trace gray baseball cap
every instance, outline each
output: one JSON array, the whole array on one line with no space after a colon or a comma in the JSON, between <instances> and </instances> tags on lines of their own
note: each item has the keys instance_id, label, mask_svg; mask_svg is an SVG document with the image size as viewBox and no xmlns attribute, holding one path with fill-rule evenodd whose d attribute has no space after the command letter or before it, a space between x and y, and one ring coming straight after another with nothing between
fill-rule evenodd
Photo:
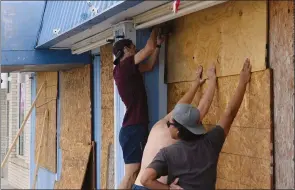
<instances>
[{"instance_id":1,"label":"gray baseball cap","mask_svg":"<svg viewBox=\"0 0 295 190\"><path fill-rule=\"evenodd\" d=\"M197 135L198 135L206 133L206 131L205 127L201 124L200 123L200 111L196 108L189 104L177 104L174 108L172 115L173 119L184 127L191 132Z\"/></svg>"}]
</instances>

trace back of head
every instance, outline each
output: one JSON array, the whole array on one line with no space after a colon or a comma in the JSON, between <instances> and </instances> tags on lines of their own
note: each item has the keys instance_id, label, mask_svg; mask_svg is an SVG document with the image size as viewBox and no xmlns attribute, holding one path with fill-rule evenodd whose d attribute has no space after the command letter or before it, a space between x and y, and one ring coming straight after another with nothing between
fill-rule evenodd
<instances>
[{"instance_id":1,"label":"back of head","mask_svg":"<svg viewBox=\"0 0 295 190\"><path fill-rule=\"evenodd\" d=\"M124 47L128 47L128 48L134 43L129 39L124 39L117 41L113 46L113 53L115 57L114 65L115 63L115 65L119 64L120 60L124 55Z\"/></svg>"},{"instance_id":2,"label":"back of head","mask_svg":"<svg viewBox=\"0 0 295 190\"><path fill-rule=\"evenodd\" d=\"M176 125L179 132L178 134L178 138L184 141L191 141L199 139L202 135L203 137L203 134L198 135L193 133L180 124L176 121L174 119L174 122Z\"/></svg>"}]
</instances>

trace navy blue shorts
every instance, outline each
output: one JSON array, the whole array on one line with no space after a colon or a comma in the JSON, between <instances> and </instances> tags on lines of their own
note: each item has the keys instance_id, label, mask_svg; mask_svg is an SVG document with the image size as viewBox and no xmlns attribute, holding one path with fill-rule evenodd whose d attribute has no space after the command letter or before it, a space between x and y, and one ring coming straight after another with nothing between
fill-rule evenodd
<instances>
[{"instance_id":1,"label":"navy blue shorts","mask_svg":"<svg viewBox=\"0 0 295 190\"><path fill-rule=\"evenodd\" d=\"M143 186L140 186L135 184L132 186L132 190L149 190L149 189Z\"/></svg>"},{"instance_id":2,"label":"navy blue shorts","mask_svg":"<svg viewBox=\"0 0 295 190\"><path fill-rule=\"evenodd\" d=\"M128 126L120 128L119 141L123 152L123 156L125 164L140 163L141 163L143 152L147 141L148 135L148 129L147 125L132 125Z\"/></svg>"}]
</instances>

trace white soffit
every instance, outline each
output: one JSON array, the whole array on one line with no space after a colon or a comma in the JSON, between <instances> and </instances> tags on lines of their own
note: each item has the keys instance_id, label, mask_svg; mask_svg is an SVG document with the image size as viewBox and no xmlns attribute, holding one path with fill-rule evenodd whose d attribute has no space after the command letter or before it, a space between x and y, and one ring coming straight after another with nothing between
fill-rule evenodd
<instances>
[{"instance_id":1,"label":"white soffit","mask_svg":"<svg viewBox=\"0 0 295 190\"><path fill-rule=\"evenodd\" d=\"M153 0L151 1L144 1L134 7L128 9L112 17L108 18L104 21L94 26L90 27L84 31L79 33L64 40L54 45L52 48L58 48L71 49L73 45L79 42L97 34L106 30L116 24L125 20L129 20L136 15L143 13L156 7L158 7L164 4L166 4L170 1L164 0L159 0L157 1Z\"/></svg>"},{"instance_id":2,"label":"white soffit","mask_svg":"<svg viewBox=\"0 0 295 190\"><path fill-rule=\"evenodd\" d=\"M113 33L112 28L110 28L106 30L93 36L79 42L74 44L73 45L71 49L72 50L72 54L80 54L94 49L104 45L108 43L107 40L109 39L113 39Z\"/></svg>"},{"instance_id":3,"label":"white soffit","mask_svg":"<svg viewBox=\"0 0 295 190\"><path fill-rule=\"evenodd\" d=\"M220 4L225 2L227 1L180 1L180 5L177 13L173 13L173 2L168 3L148 11L144 13L138 15L133 18L136 30L137 29L141 29L148 28L152 26L156 25L175 19L188 14L211 7L215 5Z\"/></svg>"}]
</instances>

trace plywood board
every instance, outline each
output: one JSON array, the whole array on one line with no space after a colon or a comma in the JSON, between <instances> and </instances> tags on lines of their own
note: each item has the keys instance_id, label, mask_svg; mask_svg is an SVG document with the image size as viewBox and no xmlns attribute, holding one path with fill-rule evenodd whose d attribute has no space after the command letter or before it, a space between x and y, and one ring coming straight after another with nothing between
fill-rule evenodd
<instances>
[{"instance_id":1,"label":"plywood board","mask_svg":"<svg viewBox=\"0 0 295 190\"><path fill-rule=\"evenodd\" d=\"M167 108L168 112L172 111L177 102L180 100L189 89L192 85L192 83L190 82L180 82L178 83L172 83L167 85L168 97L167 101L168 103ZM197 106L199 103L200 97L202 94L201 90L199 90L196 94L196 95L192 103L192 105Z\"/></svg>"},{"instance_id":2,"label":"plywood board","mask_svg":"<svg viewBox=\"0 0 295 190\"><path fill-rule=\"evenodd\" d=\"M36 87L37 91L45 81L46 85L42 91L39 98L36 103L36 112L35 147L35 162L37 158L38 152L37 147L40 142L41 133L43 125L43 120L46 108L49 112L46 127L44 131L43 142L39 160L39 166L45 168L54 173L56 172L56 113L56 102L58 86L58 72L38 72L36 78L37 83Z\"/></svg>"},{"instance_id":3,"label":"plywood board","mask_svg":"<svg viewBox=\"0 0 295 190\"><path fill-rule=\"evenodd\" d=\"M115 172L114 168L115 168L114 146L115 145L111 144L109 146L108 163L108 170L107 174L108 172L107 185L107 189L115 189L115 182L114 177L115 179L115 175L114 171Z\"/></svg>"},{"instance_id":4,"label":"plywood board","mask_svg":"<svg viewBox=\"0 0 295 190\"><path fill-rule=\"evenodd\" d=\"M225 153L221 153L219 158L217 172L217 177L218 179L216 185L220 189L233 189L237 188L242 189L248 188L253 189L270 189L271 185L271 177L270 160L259 159L245 156L230 154Z\"/></svg>"},{"instance_id":5,"label":"plywood board","mask_svg":"<svg viewBox=\"0 0 295 190\"><path fill-rule=\"evenodd\" d=\"M114 142L114 98L113 75L113 65L112 44L108 44L100 47L101 59L101 125L101 129L102 133L101 140L102 140L101 145L101 160L100 164L101 180L100 184L102 189L108 188L114 182L110 182L114 177L114 171L109 169L109 164L113 164L114 160L109 156L114 154L109 152L115 149L110 150L109 148Z\"/></svg>"},{"instance_id":6,"label":"plywood board","mask_svg":"<svg viewBox=\"0 0 295 190\"><path fill-rule=\"evenodd\" d=\"M216 68L217 76L224 76L235 75L239 73L245 59L247 57L251 58L252 67L252 71L260 71L266 68L265 60L266 54L267 26L267 1L231 1L182 17L172 21L173 31L172 35L168 38L167 61L168 72L167 75L167 82L169 83L194 80L196 65L201 65L206 69L211 63L217 63Z\"/></svg>"},{"instance_id":7,"label":"plywood board","mask_svg":"<svg viewBox=\"0 0 295 190\"><path fill-rule=\"evenodd\" d=\"M90 153L92 145L85 145L76 143L75 146L68 147L68 150L62 150L62 168L61 177L60 181L56 182L54 188L55 189L81 189L83 184L84 179L86 172L87 167Z\"/></svg>"},{"instance_id":8,"label":"plywood board","mask_svg":"<svg viewBox=\"0 0 295 190\"><path fill-rule=\"evenodd\" d=\"M223 153L221 155L220 153L218 164L217 175L219 178L226 179L230 181L237 182L239 183L242 173L241 172L241 165L240 161L241 157L238 155L236 155Z\"/></svg>"},{"instance_id":9,"label":"plywood board","mask_svg":"<svg viewBox=\"0 0 295 190\"><path fill-rule=\"evenodd\" d=\"M274 99L273 104L274 124L274 128L275 174L275 189L295 189L295 181L294 177L295 173L294 158L294 1L269 1L269 54L270 66L273 70L273 85Z\"/></svg>"},{"instance_id":10,"label":"plywood board","mask_svg":"<svg viewBox=\"0 0 295 190\"><path fill-rule=\"evenodd\" d=\"M225 179L219 178L217 178L216 185L216 189L222 189L220 190L229 189L234 189L232 190L241 189L245 190L248 189L253 189L250 186L242 184L235 182L230 181Z\"/></svg>"},{"instance_id":11,"label":"plywood board","mask_svg":"<svg viewBox=\"0 0 295 190\"><path fill-rule=\"evenodd\" d=\"M222 152L235 154L237 155L250 156L248 157L267 159L265 160L270 160L271 158L270 156L272 147L271 142L271 136L270 129L268 129L246 128L236 127L232 126L224 144L222 150Z\"/></svg>"},{"instance_id":12,"label":"plywood board","mask_svg":"<svg viewBox=\"0 0 295 190\"><path fill-rule=\"evenodd\" d=\"M60 78L61 90L60 94L61 102L61 131L60 144L62 151L62 168L60 181L56 182L55 187L57 189L81 189L86 171L91 149L91 110L90 87L90 65L87 65L81 68L76 68L69 71L65 71L61 73Z\"/></svg>"},{"instance_id":13,"label":"plywood board","mask_svg":"<svg viewBox=\"0 0 295 190\"><path fill-rule=\"evenodd\" d=\"M90 87L90 65L87 65L82 68L73 69L69 71L65 71L61 73L61 111L61 148L66 150L68 146L70 146L74 142L76 143L91 144L91 110Z\"/></svg>"},{"instance_id":14,"label":"plywood board","mask_svg":"<svg viewBox=\"0 0 295 190\"><path fill-rule=\"evenodd\" d=\"M270 160L258 159L253 158L249 157L241 156L240 160L241 164L241 171L242 175L241 176L240 183L251 186L251 188L260 189L270 189L271 185L271 173L272 173L270 165Z\"/></svg>"},{"instance_id":15,"label":"plywood board","mask_svg":"<svg viewBox=\"0 0 295 190\"><path fill-rule=\"evenodd\" d=\"M271 118L271 101L270 82L271 74L269 70L264 70L266 71L261 71L252 73L251 80L248 86L242 103L238 113L234 121L233 126L242 127L262 128L269 129L272 123ZM235 90L238 85L239 79L239 75L235 75L237 76L222 77L218 79L217 85L213 101L210 108L208 113L205 117L202 122L205 124L216 124L219 120L222 113L223 113L227 106L231 97L233 96ZM176 83L168 84L168 111L172 110L178 100L182 97L192 84L191 82L182 82L180 83ZM200 94L196 95L195 99L193 103L196 106L201 97L200 96L205 93L206 88L206 84L202 88Z\"/></svg>"}]
</instances>

